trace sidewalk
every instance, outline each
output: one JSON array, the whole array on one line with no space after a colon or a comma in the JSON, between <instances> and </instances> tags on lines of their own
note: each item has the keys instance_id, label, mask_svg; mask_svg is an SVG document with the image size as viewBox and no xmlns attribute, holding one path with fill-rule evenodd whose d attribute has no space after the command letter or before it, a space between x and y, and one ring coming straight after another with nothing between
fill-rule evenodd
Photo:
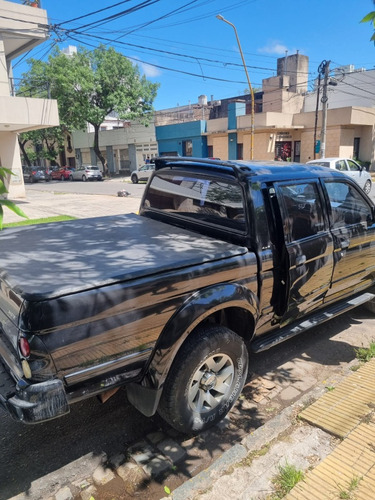
<instances>
[{"instance_id":1,"label":"sidewalk","mask_svg":"<svg viewBox=\"0 0 375 500\"><path fill-rule=\"evenodd\" d=\"M313 391L309 397L286 409L276 417L247 437L227 452L208 469L174 491L169 498L176 500L215 500L219 498L223 500L251 500L284 498L288 500L344 499L373 500L375 496L375 358L357 370L349 374L339 384L323 394L312 404L301 411L301 406L307 405L310 398L317 396L319 391ZM273 481L279 471L279 466L291 465L304 472L306 476L285 496L276 496Z\"/></svg>"},{"instance_id":2,"label":"sidewalk","mask_svg":"<svg viewBox=\"0 0 375 500\"><path fill-rule=\"evenodd\" d=\"M28 190L26 199L15 200L16 205L20 207L31 220L61 215L66 215L78 218L86 218L110 215L116 215L133 212L134 213L138 212L140 204L140 198L132 196L122 197L111 195L81 194L40 191L32 190ZM24 220L6 207L4 209L4 223L18 222Z\"/></svg>"}]
</instances>

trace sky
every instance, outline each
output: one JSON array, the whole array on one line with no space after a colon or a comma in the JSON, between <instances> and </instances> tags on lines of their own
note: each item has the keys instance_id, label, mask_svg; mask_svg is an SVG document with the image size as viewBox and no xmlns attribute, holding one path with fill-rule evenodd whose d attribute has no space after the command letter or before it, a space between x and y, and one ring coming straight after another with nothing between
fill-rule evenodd
<instances>
[{"instance_id":1,"label":"sky","mask_svg":"<svg viewBox=\"0 0 375 500\"><path fill-rule=\"evenodd\" d=\"M27 68L26 59L30 57L46 60L53 46L57 45L63 49L69 45L84 46L91 49L102 43L113 47L131 60L149 80L161 84L153 107L157 110L198 102L198 96L207 95L208 100L218 100L243 94L248 85L233 27L217 19L219 13L236 27L253 89L261 88L262 79L276 75L277 58L298 52L309 57L309 89L317 75L318 67L323 60L331 61L330 68L348 65L369 70L375 68L375 45L371 42L372 26L368 23L360 23L361 19L375 8L373 0L291 0L284 2L277 0L112 0L41 0L52 27L50 39L26 55L14 61L14 76L19 77Z\"/></svg>"}]
</instances>

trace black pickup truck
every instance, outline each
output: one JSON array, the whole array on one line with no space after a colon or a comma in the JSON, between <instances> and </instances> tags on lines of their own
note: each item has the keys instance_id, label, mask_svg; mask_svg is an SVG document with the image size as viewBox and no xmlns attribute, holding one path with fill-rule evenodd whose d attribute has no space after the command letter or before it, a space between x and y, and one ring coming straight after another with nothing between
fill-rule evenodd
<instances>
[{"instance_id":1,"label":"black pickup truck","mask_svg":"<svg viewBox=\"0 0 375 500\"><path fill-rule=\"evenodd\" d=\"M36 423L69 413L70 404L91 396L108 394L126 384L129 401L148 417L157 411L170 425L183 432L198 432L218 422L230 409L240 394L247 375L250 351L263 351L364 302L375 308L375 211L373 203L350 178L323 167L284 163L238 162L185 158L159 158L143 197L139 215L104 217L3 230L0 234L0 406L19 422Z\"/></svg>"}]
</instances>

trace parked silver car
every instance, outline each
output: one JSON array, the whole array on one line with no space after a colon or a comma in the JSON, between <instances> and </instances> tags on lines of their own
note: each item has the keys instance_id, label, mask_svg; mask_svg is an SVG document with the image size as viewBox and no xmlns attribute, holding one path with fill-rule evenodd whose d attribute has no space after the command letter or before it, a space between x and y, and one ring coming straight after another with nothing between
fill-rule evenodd
<instances>
[{"instance_id":1,"label":"parked silver car","mask_svg":"<svg viewBox=\"0 0 375 500\"><path fill-rule=\"evenodd\" d=\"M155 164L151 163L150 164L146 164L141 167L137 170L131 173L131 180L133 183L137 183L140 181L147 181L150 177L155 169Z\"/></svg>"},{"instance_id":2,"label":"parked silver car","mask_svg":"<svg viewBox=\"0 0 375 500\"><path fill-rule=\"evenodd\" d=\"M90 180L94 180L101 181L103 178L102 173L98 166L88 165L83 165L79 167L72 171L69 177L70 181L77 180L85 181Z\"/></svg>"},{"instance_id":3,"label":"parked silver car","mask_svg":"<svg viewBox=\"0 0 375 500\"><path fill-rule=\"evenodd\" d=\"M351 159L343 158L333 157L331 158L325 158L308 161L307 164L312 164L319 165L338 170L347 175L357 182L367 195L371 192L372 182L371 175L360 165L355 161Z\"/></svg>"}]
</instances>

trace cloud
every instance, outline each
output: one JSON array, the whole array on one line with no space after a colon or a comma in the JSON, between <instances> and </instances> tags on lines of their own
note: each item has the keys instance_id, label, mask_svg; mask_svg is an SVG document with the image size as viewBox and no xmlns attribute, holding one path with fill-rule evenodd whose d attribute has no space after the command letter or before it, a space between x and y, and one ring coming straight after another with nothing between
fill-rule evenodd
<instances>
[{"instance_id":1,"label":"cloud","mask_svg":"<svg viewBox=\"0 0 375 500\"><path fill-rule=\"evenodd\" d=\"M133 60L134 58L137 62L135 63L139 66L140 70L146 77L151 78L160 76L162 74L161 70L157 67L152 65L153 64L142 63L144 62L139 61L138 57L133 56Z\"/></svg>"},{"instance_id":2,"label":"cloud","mask_svg":"<svg viewBox=\"0 0 375 500\"><path fill-rule=\"evenodd\" d=\"M278 41L274 40L275 41L270 41L267 45L259 49L258 48L258 52L268 54L285 55L286 51L290 52L287 47Z\"/></svg>"}]
</instances>

